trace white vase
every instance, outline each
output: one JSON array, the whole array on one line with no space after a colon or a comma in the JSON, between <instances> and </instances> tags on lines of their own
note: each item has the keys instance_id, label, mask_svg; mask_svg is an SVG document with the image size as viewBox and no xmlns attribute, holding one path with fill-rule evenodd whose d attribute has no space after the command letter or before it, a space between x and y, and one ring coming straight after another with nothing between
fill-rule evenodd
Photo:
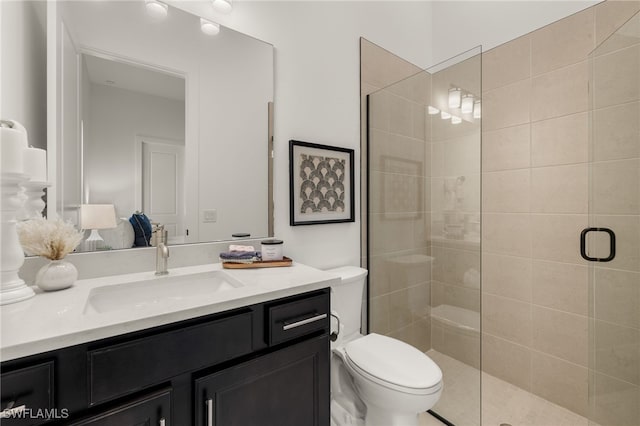
<instances>
[{"instance_id":1,"label":"white vase","mask_svg":"<svg viewBox=\"0 0 640 426\"><path fill-rule=\"evenodd\" d=\"M65 289L72 286L78 277L78 272L76 268L73 264L62 259L63 260L54 260L42 267L36 275L35 284L43 290L50 291Z\"/></svg>"}]
</instances>

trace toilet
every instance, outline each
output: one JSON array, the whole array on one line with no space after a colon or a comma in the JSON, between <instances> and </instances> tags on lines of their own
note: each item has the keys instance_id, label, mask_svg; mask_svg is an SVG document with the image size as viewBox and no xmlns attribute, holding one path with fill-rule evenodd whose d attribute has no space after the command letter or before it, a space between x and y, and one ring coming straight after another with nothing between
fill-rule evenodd
<instances>
[{"instance_id":1,"label":"toilet","mask_svg":"<svg viewBox=\"0 0 640 426\"><path fill-rule=\"evenodd\" d=\"M357 267L348 266L327 271L341 278L341 282L332 287L331 298L332 313L335 317L332 330L339 330L336 340L331 344L332 356L331 366L332 370L331 384L332 400L331 404L332 426L360 425L373 426L417 426L419 414L432 408L440 398L443 386L441 370L428 356L412 346L396 339L373 333L364 336L360 333L362 300L367 270Z\"/></svg>"}]
</instances>

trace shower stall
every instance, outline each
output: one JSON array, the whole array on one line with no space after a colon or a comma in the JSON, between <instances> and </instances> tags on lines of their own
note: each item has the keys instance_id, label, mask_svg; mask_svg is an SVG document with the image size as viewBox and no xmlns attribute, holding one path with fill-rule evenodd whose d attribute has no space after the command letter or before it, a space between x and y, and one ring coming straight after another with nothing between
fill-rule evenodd
<instances>
[{"instance_id":1,"label":"shower stall","mask_svg":"<svg viewBox=\"0 0 640 426\"><path fill-rule=\"evenodd\" d=\"M638 426L640 422L640 15L635 15L577 61L540 71L527 64L525 77L505 82L496 77L501 71L497 56L478 48L429 69L408 71L395 82L368 88L363 118L364 195L363 263L370 271L366 298L368 331L401 339L428 354L444 371L444 393L423 424L486 425L513 424L540 425ZM535 33L510 42L501 52L529 49ZM568 96L553 79L564 72L574 91ZM568 110L562 97L584 98L584 106ZM566 131L577 122L580 133ZM551 33L558 27L539 29ZM587 10L583 16L598 15Z\"/></svg>"}]
</instances>

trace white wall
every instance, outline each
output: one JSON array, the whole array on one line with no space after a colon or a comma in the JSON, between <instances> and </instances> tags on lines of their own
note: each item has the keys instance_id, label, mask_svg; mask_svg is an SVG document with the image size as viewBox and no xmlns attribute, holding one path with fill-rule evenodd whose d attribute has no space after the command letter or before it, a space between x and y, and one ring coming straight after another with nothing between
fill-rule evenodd
<instances>
[{"instance_id":1,"label":"white wall","mask_svg":"<svg viewBox=\"0 0 640 426\"><path fill-rule=\"evenodd\" d=\"M430 13L431 4L424 2L269 2L235 2L233 14L220 19L221 23L274 44L276 52L275 69L275 149L274 168L275 235L285 241L285 254L298 261L322 268L347 264L360 265L360 193L356 190L356 223L289 227L288 140L294 139L351 148L356 150L356 188L359 188L360 103L359 82L359 37L364 37L423 67L429 65ZM177 2L178 6L214 17L209 5L189 2Z\"/></svg>"},{"instance_id":2,"label":"white wall","mask_svg":"<svg viewBox=\"0 0 640 426\"><path fill-rule=\"evenodd\" d=\"M28 131L29 144L41 148L46 148L46 16L46 1L0 1L0 13L1 17L0 28L1 77L0 84L0 115L2 119L13 119L22 123Z\"/></svg>"},{"instance_id":3,"label":"white wall","mask_svg":"<svg viewBox=\"0 0 640 426\"><path fill-rule=\"evenodd\" d=\"M185 131L185 102L92 83L89 110L90 129L84 136L84 188L88 198L86 202L97 204L106 203L115 205L118 217L130 217L141 203L135 199L136 165L136 136L147 136L176 141L183 146Z\"/></svg>"},{"instance_id":4,"label":"white wall","mask_svg":"<svg viewBox=\"0 0 640 426\"><path fill-rule=\"evenodd\" d=\"M485 51L584 9L597 3L602 0L571 0L565 1L559 0L553 1L549 0L527 1L516 0L512 1L433 1L433 31L431 35L433 53L432 62L436 64L449 58L479 45Z\"/></svg>"}]
</instances>

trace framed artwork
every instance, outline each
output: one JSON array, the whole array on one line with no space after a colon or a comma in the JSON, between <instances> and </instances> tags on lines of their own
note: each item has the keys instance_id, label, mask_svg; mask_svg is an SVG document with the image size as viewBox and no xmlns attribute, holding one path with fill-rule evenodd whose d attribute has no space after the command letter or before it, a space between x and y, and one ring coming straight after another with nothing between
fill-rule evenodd
<instances>
[{"instance_id":1,"label":"framed artwork","mask_svg":"<svg viewBox=\"0 0 640 426\"><path fill-rule=\"evenodd\" d=\"M290 226L349 222L354 222L354 150L294 140L290 140L289 149L290 195Z\"/></svg>"}]
</instances>

